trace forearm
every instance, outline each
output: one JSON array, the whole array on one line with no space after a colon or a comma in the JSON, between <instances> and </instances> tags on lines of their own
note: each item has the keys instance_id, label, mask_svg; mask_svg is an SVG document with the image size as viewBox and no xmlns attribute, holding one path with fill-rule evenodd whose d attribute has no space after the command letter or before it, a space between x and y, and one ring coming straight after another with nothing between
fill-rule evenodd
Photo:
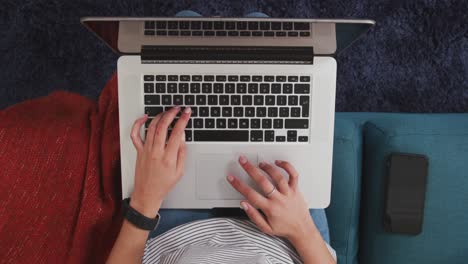
<instances>
[{"instance_id":1,"label":"forearm","mask_svg":"<svg viewBox=\"0 0 468 264\"><path fill-rule=\"evenodd\" d=\"M304 264L336 264L336 263L320 233L317 229L313 223L304 229L300 236L290 239L290 241L302 259Z\"/></svg>"},{"instance_id":2,"label":"forearm","mask_svg":"<svg viewBox=\"0 0 468 264\"><path fill-rule=\"evenodd\" d=\"M124 220L119 234L107 261L108 264L129 263L141 263L143 254L147 239L148 239L149 231L141 229L136 227L126 220ZM144 215L151 218L154 218L159 210L159 206L156 210L146 207L136 202L136 200L131 200L131 206Z\"/></svg>"}]
</instances>

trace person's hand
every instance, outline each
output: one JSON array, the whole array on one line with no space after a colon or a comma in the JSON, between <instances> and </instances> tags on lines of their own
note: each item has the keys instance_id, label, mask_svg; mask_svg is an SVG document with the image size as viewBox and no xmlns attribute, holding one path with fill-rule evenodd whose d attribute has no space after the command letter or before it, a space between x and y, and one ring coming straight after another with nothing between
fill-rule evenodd
<instances>
[{"instance_id":1,"label":"person's hand","mask_svg":"<svg viewBox=\"0 0 468 264\"><path fill-rule=\"evenodd\" d=\"M284 237L293 243L303 238L305 234L312 232L318 232L310 215L307 204L297 186L298 182L298 174L294 167L289 163L285 161L275 161L276 166L265 162L259 164L260 169L255 166L242 155L238 161L244 169L252 178L259 187L263 194L259 193L242 181L237 178L233 175L228 175L227 179L234 188L244 196L247 200L241 202L241 206L245 211L251 221L255 223L261 231L267 234ZM289 182L283 175L281 169L285 171L289 176ZM261 209L262 213L257 208Z\"/></svg>"},{"instance_id":2,"label":"person's hand","mask_svg":"<svg viewBox=\"0 0 468 264\"><path fill-rule=\"evenodd\" d=\"M168 132L168 128L180 110L179 106L167 111L158 115L153 119L148 128L145 143L140 136L140 129L149 117L145 116L136 120L133 126L131 134L131 138L137 153L134 190L131 196L130 205L143 214L148 217L154 218L161 205L162 201L183 175L186 150L185 137L185 128L189 120L191 113L190 107L185 108L179 119L175 125L166 144L166 139Z\"/></svg>"}]
</instances>

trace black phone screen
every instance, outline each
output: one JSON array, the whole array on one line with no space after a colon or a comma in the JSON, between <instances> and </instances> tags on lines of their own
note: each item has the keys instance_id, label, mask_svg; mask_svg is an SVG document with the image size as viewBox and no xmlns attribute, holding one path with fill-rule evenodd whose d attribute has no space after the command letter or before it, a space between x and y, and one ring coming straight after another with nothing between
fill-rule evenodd
<instances>
[{"instance_id":1,"label":"black phone screen","mask_svg":"<svg viewBox=\"0 0 468 264\"><path fill-rule=\"evenodd\" d=\"M384 227L385 231L393 233L411 234L415 235L421 233L423 220L426 188L428 169L428 160L426 156L417 154L401 153L392 153L388 159L388 168L386 186L385 211L384 214Z\"/></svg>"}]
</instances>

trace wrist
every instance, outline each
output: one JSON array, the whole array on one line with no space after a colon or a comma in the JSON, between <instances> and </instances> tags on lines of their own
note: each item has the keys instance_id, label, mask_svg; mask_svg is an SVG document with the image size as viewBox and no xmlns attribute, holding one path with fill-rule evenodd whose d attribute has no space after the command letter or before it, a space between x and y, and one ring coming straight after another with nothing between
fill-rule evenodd
<instances>
[{"instance_id":1,"label":"wrist","mask_svg":"<svg viewBox=\"0 0 468 264\"><path fill-rule=\"evenodd\" d=\"M298 246L308 244L309 242L317 237L321 237L320 233L316 227L312 219L311 219L307 221L306 221L297 229L295 233L289 236L288 239L293 245L293 246L298 247Z\"/></svg>"},{"instance_id":2,"label":"wrist","mask_svg":"<svg viewBox=\"0 0 468 264\"><path fill-rule=\"evenodd\" d=\"M141 214L149 218L155 218L157 215L162 203L162 199L161 201L158 200L151 203L146 203L139 199L133 195L132 194L130 201L130 206L140 213Z\"/></svg>"}]
</instances>

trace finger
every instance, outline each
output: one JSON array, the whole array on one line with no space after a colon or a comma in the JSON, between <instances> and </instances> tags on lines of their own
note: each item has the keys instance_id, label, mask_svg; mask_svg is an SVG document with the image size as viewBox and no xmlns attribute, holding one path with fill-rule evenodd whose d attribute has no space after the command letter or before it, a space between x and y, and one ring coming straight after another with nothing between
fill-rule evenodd
<instances>
[{"instance_id":1,"label":"finger","mask_svg":"<svg viewBox=\"0 0 468 264\"><path fill-rule=\"evenodd\" d=\"M255 208L252 206L246 201L242 201L241 203L241 207L246 213L250 220L263 232L270 235L273 235L273 231L269 224L267 222L263 215Z\"/></svg>"},{"instance_id":2,"label":"finger","mask_svg":"<svg viewBox=\"0 0 468 264\"><path fill-rule=\"evenodd\" d=\"M141 139L140 130L142 126L146 121L148 118L147 114L143 116L134 121L130 135L132 142L137 152L141 152L143 149L143 140Z\"/></svg>"},{"instance_id":3,"label":"finger","mask_svg":"<svg viewBox=\"0 0 468 264\"><path fill-rule=\"evenodd\" d=\"M161 150L165 148L166 139L169 125L170 125L181 108L177 106L176 107L169 109L171 110L166 111L157 124L155 130L153 144L153 149L156 150Z\"/></svg>"},{"instance_id":4,"label":"finger","mask_svg":"<svg viewBox=\"0 0 468 264\"><path fill-rule=\"evenodd\" d=\"M228 182L252 204L260 208L265 208L267 201L267 199L245 183L234 176L228 174L227 178Z\"/></svg>"},{"instance_id":5,"label":"finger","mask_svg":"<svg viewBox=\"0 0 468 264\"><path fill-rule=\"evenodd\" d=\"M165 113L160 113L154 117L149 126L147 131L145 141L144 148L147 149L151 149L153 144L155 129L156 131L156 127L159 121L164 114Z\"/></svg>"},{"instance_id":6,"label":"finger","mask_svg":"<svg viewBox=\"0 0 468 264\"><path fill-rule=\"evenodd\" d=\"M260 162L259 165L260 169L261 169L267 173L273 180L278 188L279 193L287 194L289 190L289 186L287 181L283 175L280 170L279 170L274 166L267 162Z\"/></svg>"},{"instance_id":7,"label":"finger","mask_svg":"<svg viewBox=\"0 0 468 264\"><path fill-rule=\"evenodd\" d=\"M172 131L166 147L166 154L170 156L171 157L176 157L177 154L179 150L179 148L185 138L185 129L189 120L191 114L191 110L190 107L186 107L183 112L182 115L177 122L174 127Z\"/></svg>"},{"instance_id":8,"label":"finger","mask_svg":"<svg viewBox=\"0 0 468 264\"><path fill-rule=\"evenodd\" d=\"M183 175L184 171L185 162L186 152L186 147L185 140L184 138L184 142L181 143L177 154L177 158L176 171L179 176Z\"/></svg>"},{"instance_id":9,"label":"finger","mask_svg":"<svg viewBox=\"0 0 468 264\"><path fill-rule=\"evenodd\" d=\"M255 166L249 161L247 159L245 156L241 155L239 158L239 162L240 164L244 169L251 177L253 179L263 192L264 194L268 194L269 193L273 190L274 186L266 176Z\"/></svg>"},{"instance_id":10,"label":"finger","mask_svg":"<svg viewBox=\"0 0 468 264\"><path fill-rule=\"evenodd\" d=\"M284 169L289 175L289 186L292 188L296 188L298 183L298 173L294 167L288 162L279 160L276 160L275 163L278 166Z\"/></svg>"}]
</instances>

